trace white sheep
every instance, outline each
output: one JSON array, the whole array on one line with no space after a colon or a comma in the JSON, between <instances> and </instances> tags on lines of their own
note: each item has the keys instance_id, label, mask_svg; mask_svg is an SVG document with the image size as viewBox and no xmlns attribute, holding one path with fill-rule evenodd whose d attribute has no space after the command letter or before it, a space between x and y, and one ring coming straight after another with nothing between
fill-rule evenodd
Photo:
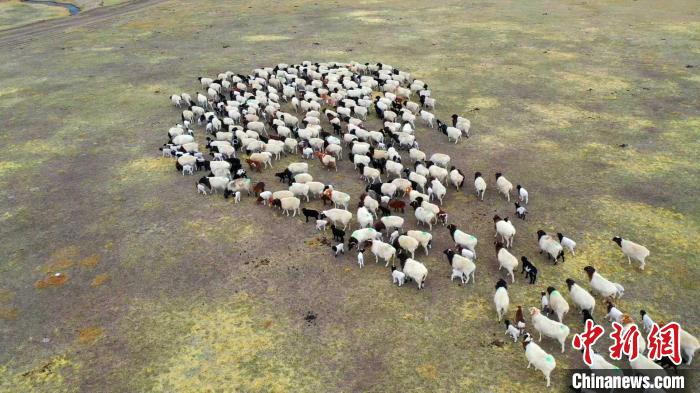
<instances>
[{"instance_id":1,"label":"white sheep","mask_svg":"<svg viewBox=\"0 0 700 393\"><path fill-rule=\"evenodd\" d=\"M424 250L426 255L429 255L429 250L432 246L432 236L429 232L416 230L408 230L406 235L414 238L420 243Z\"/></svg>"},{"instance_id":2,"label":"white sheep","mask_svg":"<svg viewBox=\"0 0 700 393\"><path fill-rule=\"evenodd\" d=\"M381 174L379 170L379 169L374 168L367 166L363 164L361 164L357 166L361 168L362 168L362 177L370 184L372 184L378 181L381 183Z\"/></svg>"},{"instance_id":3,"label":"white sheep","mask_svg":"<svg viewBox=\"0 0 700 393\"><path fill-rule=\"evenodd\" d=\"M556 315L559 321L562 322L564 317L568 312L570 307L568 303L561 293L551 286L547 288L548 295L547 302L549 307Z\"/></svg>"},{"instance_id":4,"label":"white sheep","mask_svg":"<svg viewBox=\"0 0 700 393\"><path fill-rule=\"evenodd\" d=\"M455 277L454 273L457 272L457 277L461 278L462 284L468 283L471 277L473 285L475 282L475 272L476 266L472 260L455 253L452 249L448 249L443 252L447 256L448 262L451 266L453 271L453 277L451 279Z\"/></svg>"},{"instance_id":5,"label":"white sheep","mask_svg":"<svg viewBox=\"0 0 700 393\"><path fill-rule=\"evenodd\" d=\"M372 227L374 222L374 215L365 207L363 206L358 208L357 213L357 218L360 228Z\"/></svg>"},{"instance_id":6,"label":"white sheep","mask_svg":"<svg viewBox=\"0 0 700 393\"><path fill-rule=\"evenodd\" d=\"M552 320L541 314L540 310L535 307L530 308L532 324L539 334L539 340L541 343L542 335L557 340L561 345L561 352L565 353L565 342L570 332L569 327L562 323Z\"/></svg>"},{"instance_id":7,"label":"white sheep","mask_svg":"<svg viewBox=\"0 0 700 393\"><path fill-rule=\"evenodd\" d=\"M351 198L349 194L342 192L334 190L331 190L331 200L334 204L334 207L337 208L341 206L346 210L347 210L349 203L349 202Z\"/></svg>"},{"instance_id":8,"label":"white sheep","mask_svg":"<svg viewBox=\"0 0 700 393\"><path fill-rule=\"evenodd\" d=\"M334 225L343 224L343 230L345 230L349 224L352 218L352 213L346 210L336 208L332 209L322 211L324 217L327 217Z\"/></svg>"},{"instance_id":9,"label":"white sheep","mask_svg":"<svg viewBox=\"0 0 700 393\"><path fill-rule=\"evenodd\" d=\"M518 267L519 262L518 259L504 248L501 242L496 243L497 259L499 263L499 270L503 268L509 273L512 279L512 282L514 282L514 269Z\"/></svg>"},{"instance_id":10,"label":"white sheep","mask_svg":"<svg viewBox=\"0 0 700 393\"><path fill-rule=\"evenodd\" d=\"M439 201L442 206L443 200L443 199L447 191L446 187L437 179L434 179L431 181L432 195L429 192L429 196L435 196Z\"/></svg>"},{"instance_id":11,"label":"white sheep","mask_svg":"<svg viewBox=\"0 0 700 393\"><path fill-rule=\"evenodd\" d=\"M448 171L445 169L439 166L435 165L431 165L428 169L429 175L431 177L440 181L440 182L444 182L448 175Z\"/></svg>"},{"instance_id":12,"label":"white sheep","mask_svg":"<svg viewBox=\"0 0 700 393\"><path fill-rule=\"evenodd\" d=\"M424 161L426 158L426 154L420 150L416 148L411 148L409 151L409 157L413 162Z\"/></svg>"},{"instance_id":13,"label":"white sheep","mask_svg":"<svg viewBox=\"0 0 700 393\"><path fill-rule=\"evenodd\" d=\"M427 277L428 271L424 264L418 261L411 258L407 258L401 262L401 267L404 274L416 282L419 290L424 288Z\"/></svg>"},{"instance_id":14,"label":"white sheep","mask_svg":"<svg viewBox=\"0 0 700 393\"><path fill-rule=\"evenodd\" d=\"M403 169L403 165L400 163L390 160L388 160L385 165L385 170L386 168L387 175L393 175L399 178L401 178L402 173Z\"/></svg>"},{"instance_id":15,"label":"white sheep","mask_svg":"<svg viewBox=\"0 0 700 393\"><path fill-rule=\"evenodd\" d=\"M640 352L638 356L632 361L631 356L629 360L630 369L634 370L638 374L645 375L649 377L654 377L660 374L665 374L663 367L656 363L651 359L644 355Z\"/></svg>"},{"instance_id":16,"label":"white sheep","mask_svg":"<svg viewBox=\"0 0 700 393\"><path fill-rule=\"evenodd\" d=\"M435 118L434 114L431 113L421 109L420 114L421 118L423 122L431 128L433 128L434 127L433 122Z\"/></svg>"},{"instance_id":17,"label":"white sheep","mask_svg":"<svg viewBox=\"0 0 700 393\"><path fill-rule=\"evenodd\" d=\"M553 237L547 234L542 230L538 230L537 233L538 238L538 242L540 249L540 253L545 252L547 253L548 257L554 260L554 264L556 265L559 258L563 261L565 260L563 248L559 242Z\"/></svg>"},{"instance_id":18,"label":"white sheep","mask_svg":"<svg viewBox=\"0 0 700 393\"><path fill-rule=\"evenodd\" d=\"M364 267L364 256L362 251L359 251L358 254L357 258L358 264L360 268Z\"/></svg>"},{"instance_id":19,"label":"white sheep","mask_svg":"<svg viewBox=\"0 0 700 393\"><path fill-rule=\"evenodd\" d=\"M289 191L291 191L295 196L300 197L302 196L306 198L307 202L309 202L309 188L308 184L302 183L291 183L293 184L289 187Z\"/></svg>"},{"instance_id":20,"label":"white sheep","mask_svg":"<svg viewBox=\"0 0 700 393\"><path fill-rule=\"evenodd\" d=\"M427 182L427 178L415 172L410 172L408 177L409 181L415 182L418 186L420 186L421 190L425 191L425 186Z\"/></svg>"},{"instance_id":21,"label":"white sheep","mask_svg":"<svg viewBox=\"0 0 700 393\"><path fill-rule=\"evenodd\" d=\"M355 165L355 169L358 169L358 165L363 165L367 168L371 161L371 158L365 155L358 154L354 154L353 157L353 164Z\"/></svg>"},{"instance_id":22,"label":"white sheep","mask_svg":"<svg viewBox=\"0 0 700 393\"><path fill-rule=\"evenodd\" d=\"M481 199L483 202L485 193L487 187L486 183L482 176L481 172L476 172L474 176L474 185L476 192L477 197L478 199L481 194Z\"/></svg>"},{"instance_id":23,"label":"white sheep","mask_svg":"<svg viewBox=\"0 0 700 393\"><path fill-rule=\"evenodd\" d=\"M391 245L387 243L383 242L379 240L369 240L367 243L370 247L371 252L375 255L375 263L378 263L380 258L386 261L385 267L388 267L389 263L392 262L396 252L395 248Z\"/></svg>"},{"instance_id":24,"label":"white sheep","mask_svg":"<svg viewBox=\"0 0 700 393\"><path fill-rule=\"evenodd\" d=\"M193 175L194 170L193 166L189 165L184 165L182 170L182 174L183 176L187 174L188 175Z\"/></svg>"},{"instance_id":25,"label":"white sheep","mask_svg":"<svg viewBox=\"0 0 700 393\"><path fill-rule=\"evenodd\" d=\"M587 291L578 285L574 280L570 278L566 280L567 287L568 285L570 295L574 304L581 310L587 310L592 313L595 307L595 298Z\"/></svg>"},{"instance_id":26,"label":"white sheep","mask_svg":"<svg viewBox=\"0 0 700 393\"><path fill-rule=\"evenodd\" d=\"M442 153L436 153L432 154L429 160L430 161L437 165L441 166L442 168L446 168L450 165L451 158L449 155Z\"/></svg>"},{"instance_id":27,"label":"white sheep","mask_svg":"<svg viewBox=\"0 0 700 393\"><path fill-rule=\"evenodd\" d=\"M591 363L588 367L592 370L619 370L619 368L606 360L603 356L598 354L591 348L590 349Z\"/></svg>"},{"instance_id":28,"label":"white sheep","mask_svg":"<svg viewBox=\"0 0 700 393\"><path fill-rule=\"evenodd\" d=\"M449 173L449 177L451 184L453 184L457 190L463 185L465 177L460 170L453 166L451 169Z\"/></svg>"},{"instance_id":29,"label":"white sheep","mask_svg":"<svg viewBox=\"0 0 700 393\"><path fill-rule=\"evenodd\" d=\"M198 183L197 186L198 195L200 193L204 195L207 195L206 187L204 184Z\"/></svg>"},{"instance_id":30,"label":"white sheep","mask_svg":"<svg viewBox=\"0 0 700 393\"><path fill-rule=\"evenodd\" d=\"M700 347L700 343L697 338L692 335L683 329L680 329L680 341L681 351L684 356L685 354L685 359L688 365L691 365L693 360L694 354Z\"/></svg>"},{"instance_id":31,"label":"white sheep","mask_svg":"<svg viewBox=\"0 0 700 393\"><path fill-rule=\"evenodd\" d=\"M307 173L299 173L293 177L294 181L294 182L298 183L305 184L309 183L313 181L313 176Z\"/></svg>"},{"instance_id":32,"label":"white sheep","mask_svg":"<svg viewBox=\"0 0 700 393\"><path fill-rule=\"evenodd\" d=\"M390 215L391 216L385 216L380 219L388 231L395 228L400 230L403 226L404 222L404 220L402 217Z\"/></svg>"},{"instance_id":33,"label":"white sheep","mask_svg":"<svg viewBox=\"0 0 700 393\"><path fill-rule=\"evenodd\" d=\"M327 226L328 222L327 220L317 219L316 222L316 229L320 231L325 231Z\"/></svg>"},{"instance_id":34,"label":"white sheep","mask_svg":"<svg viewBox=\"0 0 700 393\"><path fill-rule=\"evenodd\" d=\"M415 250L419 247L420 243L418 240L413 237L405 235L399 235L398 238L398 244L400 248L410 253L411 254L411 258L415 258Z\"/></svg>"},{"instance_id":35,"label":"white sheep","mask_svg":"<svg viewBox=\"0 0 700 393\"><path fill-rule=\"evenodd\" d=\"M260 152L258 153L254 153L249 156L249 159L252 161L258 162L263 164L266 169L268 166L272 168L272 154L269 152Z\"/></svg>"},{"instance_id":36,"label":"white sheep","mask_svg":"<svg viewBox=\"0 0 700 393\"><path fill-rule=\"evenodd\" d=\"M508 181L500 172L495 174L496 178L496 184L498 191L506 196L508 201L510 201L510 191L511 191L513 187L512 182Z\"/></svg>"},{"instance_id":37,"label":"white sheep","mask_svg":"<svg viewBox=\"0 0 700 393\"><path fill-rule=\"evenodd\" d=\"M300 162L296 162L294 163L290 163L287 168L292 174L307 173L308 173L308 163Z\"/></svg>"},{"instance_id":38,"label":"white sheep","mask_svg":"<svg viewBox=\"0 0 700 393\"><path fill-rule=\"evenodd\" d=\"M604 298L618 298L622 296L624 292L624 288L620 284L611 282L598 273L593 266L586 266L583 270L587 273L589 278L592 289Z\"/></svg>"},{"instance_id":39,"label":"white sheep","mask_svg":"<svg viewBox=\"0 0 700 393\"><path fill-rule=\"evenodd\" d=\"M458 230L454 224L447 225L447 227L451 234L453 240L456 246L460 246L469 250L474 254L474 258L476 258L476 252L475 250L478 240L475 236L466 233L460 230Z\"/></svg>"},{"instance_id":40,"label":"white sheep","mask_svg":"<svg viewBox=\"0 0 700 393\"><path fill-rule=\"evenodd\" d=\"M546 352L538 345L533 341L530 334L526 333L523 338L523 344L525 348L525 354L528 361L528 369L532 365L543 373L547 383L546 387L550 387L550 375L557 365L554 357Z\"/></svg>"},{"instance_id":41,"label":"white sheep","mask_svg":"<svg viewBox=\"0 0 700 393\"><path fill-rule=\"evenodd\" d=\"M499 279L495 287L496 289L494 296L494 302L496 309L498 317L499 323L503 316L507 313L509 305L509 297L507 289L507 283L503 279Z\"/></svg>"},{"instance_id":42,"label":"white sheep","mask_svg":"<svg viewBox=\"0 0 700 393\"><path fill-rule=\"evenodd\" d=\"M619 236L615 236L612 240L621 248L624 255L628 257L628 261L631 265L631 259L635 259L635 260L640 262L640 269L644 271L645 264L645 260L650 254L649 250L643 246L626 239L624 239Z\"/></svg>"},{"instance_id":43,"label":"white sheep","mask_svg":"<svg viewBox=\"0 0 700 393\"><path fill-rule=\"evenodd\" d=\"M501 219L497 214L493 219L495 226L496 232L493 237L501 236L502 240L507 248L512 248L512 244L516 233L516 230L513 225L508 219L509 218Z\"/></svg>"},{"instance_id":44,"label":"white sheep","mask_svg":"<svg viewBox=\"0 0 700 393\"><path fill-rule=\"evenodd\" d=\"M281 199L289 197L293 197L294 195L291 191L285 190L279 190L281 191L277 191L273 192L270 198L273 200L276 199Z\"/></svg>"},{"instance_id":45,"label":"white sheep","mask_svg":"<svg viewBox=\"0 0 700 393\"><path fill-rule=\"evenodd\" d=\"M625 337L625 336L630 329L634 329L639 330L636 324L631 316L627 314L624 314L621 320L621 323L623 326L621 334L621 337ZM640 355L644 353L646 349L646 342L642 334L638 334L637 344L638 352Z\"/></svg>"},{"instance_id":46,"label":"white sheep","mask_svg":"<svg viewBox=\"0 0 700 393\"><path fill-rule=\"evenodd\" d=\"M435 214L431 211L420 206L416 209L414 213L418 224L428 225L430 230L432 230L432 222L435 218Z\"/></svg>"}]
</instances>

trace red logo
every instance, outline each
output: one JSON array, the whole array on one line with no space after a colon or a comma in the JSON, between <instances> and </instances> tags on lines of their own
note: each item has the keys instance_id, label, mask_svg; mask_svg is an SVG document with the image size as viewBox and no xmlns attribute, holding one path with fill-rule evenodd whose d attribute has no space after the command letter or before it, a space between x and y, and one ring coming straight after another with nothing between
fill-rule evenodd
<instances>
[{"instance_id":1,"label":"red logo","mask_svg":"<svg viewBox=\"0 0 700 393\"><path fill-rule=\"evenodd\" d=\"M616 322L612 323L614 330L610 335L614 342L614 344L609 347L610 357L615 360L620 360L623 354L628 356L631 361L636 359L639 354L638 341L640 334L638 327L635 325L631 325L630 328L625 331L623 326Z\"/></svg>"},{"instance_id":2,"label":"red logo","mask_svg":"<svg viewBox=\"0 0 700 393\"><path fill-rule=\"evenodd\" d=\"M591 346L604 334L604 328L598 325L595 325L591 319L586 321L585 331L583 333L574 335L572 344L574 348L579 350L583 349L584 359L585 365L591 366L592 362L591 357Z\"/></svg>"},{"instance_id":3,"label":"red logo","mask_svg":"<svg viewBox=\"0 0 700 393\"><path fill-rule=\"evenodd\" d=\"M667 356L671 359L674 364L679 365L682 360L680 354L680 325L674 321L665 325L661 328L655 323L650 330L648 335L649 351L648 357L653 360L658 360Z\"/></svg>"}]
</instances>

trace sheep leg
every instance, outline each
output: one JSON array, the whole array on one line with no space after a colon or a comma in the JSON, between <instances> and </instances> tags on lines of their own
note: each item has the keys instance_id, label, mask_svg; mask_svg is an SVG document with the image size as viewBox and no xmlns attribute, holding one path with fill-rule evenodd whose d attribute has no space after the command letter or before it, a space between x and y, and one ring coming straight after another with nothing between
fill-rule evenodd
<instances>
[{"instance_id":1,"label":"sheep leg","mask_svg":"<svg viewBox=\"0 0 700 393\"><path fill-rule=\"evenodd\" d=\"M539 341L540 343L542 339L542 335L540 330L539 332Z\"/></svg>"},{"instance_id":2,"label":"sheep leg","mask_svg":"<svg viewBox=\"0 0 700 393\"><path fill-rule=\"evenodd\" d=\"M529 361L528 364L527 368L529 369L531 367L531 363Z\"/></svg>"}]
</instances>

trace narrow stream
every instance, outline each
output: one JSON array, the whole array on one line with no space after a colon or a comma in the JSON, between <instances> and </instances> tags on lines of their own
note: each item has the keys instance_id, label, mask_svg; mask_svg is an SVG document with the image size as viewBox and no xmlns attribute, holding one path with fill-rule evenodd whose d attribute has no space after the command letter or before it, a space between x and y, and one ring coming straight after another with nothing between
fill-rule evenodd
<instances>
[{"instance_id":1,"label":"narrow stream","mask_svg":"<svg viewBox=\"0 0 700 393\"><path fill-rule=\"evenodd\" d=\"M28 3L41 4L49 6L56 6L66 8L69 12L71 16L78 14L80 12L80 8L73 4L61 2L44 0L21 0L24 2Z\"/></svg>"}]
</instances>

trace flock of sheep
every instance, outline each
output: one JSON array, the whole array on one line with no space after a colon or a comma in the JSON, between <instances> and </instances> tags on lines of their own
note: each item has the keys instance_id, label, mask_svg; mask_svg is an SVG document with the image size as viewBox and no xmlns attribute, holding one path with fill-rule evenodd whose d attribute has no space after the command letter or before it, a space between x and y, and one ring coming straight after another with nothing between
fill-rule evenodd
<instances>
[{"instance_id":1,"label":"flock of sheep","mask_svg":"<svg viewBox=\"0 0 700 393\"><path fill-rule=\"evenodd\" d=\"M163 157L175 157L177 170L183 174L208 173L199 179L196 190L203 194L221 193L240 203L243 193L255 196L256 203L281 209L286 215L304 214L307 223L311 218L319 230L332 229L335 257L356 247L360 267L364 266L364 252L368 250L388 267L391 262L391 280L400 286L407 280L415 281L419 290L425 286L429 269L415 257L419 249L427 256L432 246L432 226L440 223L448 228L456 248L443 251L453 271L451 279L457 278L464 284L475 280L477 238L448 223L448 215L441 206L450 186L460 193L466 176L451 164L450 156L442 153L427 154L419 149L416 133L419 119L429 129L435 128L454 144L469 136L471 121L455 114L447 125L430 112L437 105L427 84L388 64L332 63L305 63L255 69L251 75L223 72L215 78L199 78L203 92L170 96L173 105L183 109L180 123L168 130L169 142L161 147ZM345 244L346 231L351 227L350 195L314 179L308 172L310 159L318 159L319 165L336 172L345 150L353 167L367 183L355 215L358 225ZM562 322L569 310L569 302L555 287L549 287L542 295L542 310L530 307L530 324L539 335L557 340L563 353L571 329ZM510 220L493 216L496 260L515 283L514 273L519 266L530 284L535 284L538 273L536 266L524 256L519 259L510 252L517 229ZM556 361L525 333L526 323L520 305L514 321L505 320L506 331L516 342L521 335L528 363L544 373L548 387ZM616 307L614 301L623 295L624 288L601 275L593 266L584 269L593 293L606 301L608 306L607 320L622 323L626 332L635 324L634 320ZM575 256L576 242L560 233L548 234L540 230L537 235L540 250L555 264L564 260L565 249ZM282 155L298 155L302 161L289 164L285 170L274 174L287 186L275 191L267 190L263 182L254 183L249 175L266 169ZM524 220L527 214L528 191L520 185L514 186L502 173L495 173L495 188L509 203L512 191L516 194L515 215ZM573 279L566 279L569 297L585 319L592 319L596 298ZM631 263L634 258L643 270L650 250L627 239L615 236L614 241ZM507 314L510 305L507 280L499 279L495 286L494 302L499 321ZM695 337L681 330L683 360L689 364L700 345ZM644 339L640 338L640 356L628 365L638 371L663 368L644 355ZM474 192L483 202L488 183L479 171L474 176ZM321 211L301 207L312 198L320 198L334 207ZM207 154L202 153L193 131L197 126L205 130ZM380 130L367 130L364 123L373 112L383 122ZM592 369L616 368L601 355L595 353ZM417 229L405 230L405 209L413 209ZM652 318L642 310L641 316L647 329ZM243 155L248 171L243 166L238 154Z\"/></svg>"}]
</instances>

